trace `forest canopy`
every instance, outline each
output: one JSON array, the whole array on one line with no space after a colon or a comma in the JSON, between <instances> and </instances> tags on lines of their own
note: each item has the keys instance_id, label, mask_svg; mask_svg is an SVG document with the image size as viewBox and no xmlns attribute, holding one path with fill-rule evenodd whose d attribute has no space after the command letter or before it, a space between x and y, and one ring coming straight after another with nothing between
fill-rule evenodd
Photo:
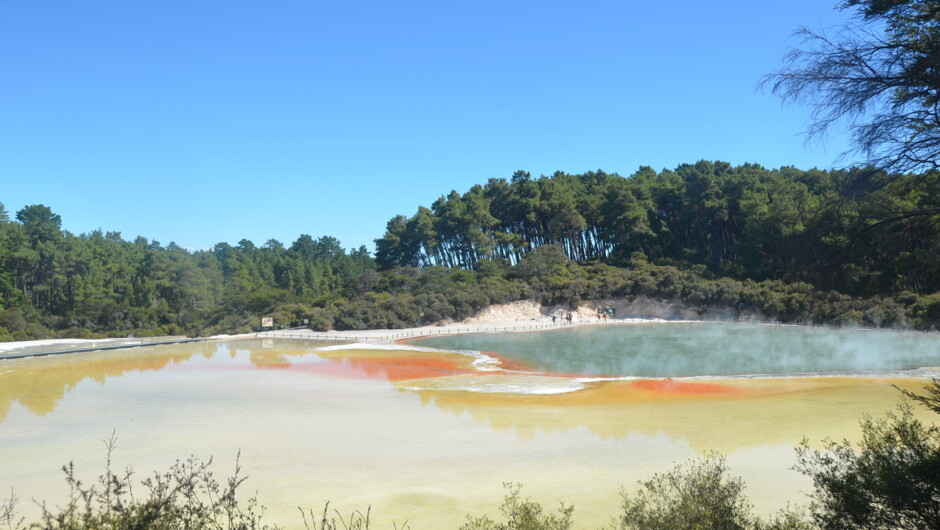
<instances>
[{"instance_id":1,"label":"forest canopy","mask_svg":"<svg viewBox=\"0 0 940 530\"><path fill-rule=\"evenodd\" d=\"M919 176L898 175L890 187L859 198L854 187L860 174L870 170L802 171L788 166L774 171L752 164L733 167L728 163L702 161L659 172L644 166L628 178L599 171L575 175L560 172L535 179L520 170L509 179L493 179L462 194L453 191L409 217L399 216L389 221L384 236L377 241L376 263L382 268L401 266L478 268L481 261L498 261L517 265L535 248L556 244L570 260L625 265L636 254L654 263L704 267L710 274L741 279L807 282L815 287L860 296L909 292L924 294L940 291L940 244L937 217L905 216L901 213L936 208L939 181L935 172Z\"/></svg>"},{"instance_id":2,"label":"forest canopy","mask_svg":"<svg viewBox=\"0 0 940 530\"><path fill-rule=\"evenodd\" d=\"M336 329L396 328L462 319L491 304L526 299L573 307L589 299L646 297L672 300L702 312L722 306L732 318L760 318L786 322L938 329L940 318L940 216L909 214L938 209L940 182L936 172L892 175L887 186L861 195L855 187L862 169L834 170L765 169L759 165L701 161L658 172L646 166L627 177L602 171L534 177L520 170L507 179L493 178L464 192L452 191L410 215L391 218L372 258L367 248L345 249L335 237L302 235L289 246L272 239L259 246L245 239L193 252L140 237L127 241L117 232L68 233L51 207L39 204L24 207L12 218L0 204L0 341L66 336L201 335L251 331L259 326L261 316L273 316L278 325Z\"/></svg>"}]
</instances>

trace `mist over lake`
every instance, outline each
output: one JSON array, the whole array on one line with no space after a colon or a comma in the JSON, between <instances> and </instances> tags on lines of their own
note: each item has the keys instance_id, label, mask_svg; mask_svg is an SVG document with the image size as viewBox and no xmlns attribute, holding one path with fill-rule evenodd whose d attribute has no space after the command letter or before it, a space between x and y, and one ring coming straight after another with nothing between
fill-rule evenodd
<instances>
[{"instance_id":1,"label":"mist over lake","mask_svg":"<svg viewBox=\"0 0 940 530\"><path fill-rule=\"evenodd\" d=\"M542 371L600 376L669 377L772 375L839 373L843 374L893 372L940 366L940 334L902 331L717 323L664 323L626 326L614 325L577 327L534 333L494 334L472 334L432 337L416 341L417 345L457 350L470 350L500 353Z\"/></svg>"}]
</instances>

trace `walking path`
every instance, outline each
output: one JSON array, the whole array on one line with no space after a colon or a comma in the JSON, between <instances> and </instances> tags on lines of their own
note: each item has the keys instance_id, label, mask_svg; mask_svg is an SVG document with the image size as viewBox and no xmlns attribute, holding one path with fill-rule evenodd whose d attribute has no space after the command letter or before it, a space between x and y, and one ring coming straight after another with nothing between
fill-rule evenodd
<instances>
[{"instance_id":1,"label":"walking path","mask_svg":"<svg viewBox=\"0 0 940 530\"><path fill-rule=\"evenodd\" d=\"M621 319L591 319L568 322L559 319L553 323L550 318L535 320L501 321L470 323L465 322L442 325L436 325L394 330L361 330L316 332L305 328L297 328L282 330L260 332L253 335L257 337L288 338L310 340L377 343L390 342L406 339L431 336L476 333L504 333L559 329L573 326L631 324L662 322L662 320L633 318Z\"/></svg>"},{"instance_id":2,"label":"walking path","mask_svg":"<svg viewBox=\"0 0 940 530\"><path fill-rule=\"evenodd\" d=\"M102 339L57 339L0 343L0 360L65 354L94 351L101 351L130 348L205 341L205 338L189 338L184 336L172 337L161 337Z\"/></svg>"}]
</instances>

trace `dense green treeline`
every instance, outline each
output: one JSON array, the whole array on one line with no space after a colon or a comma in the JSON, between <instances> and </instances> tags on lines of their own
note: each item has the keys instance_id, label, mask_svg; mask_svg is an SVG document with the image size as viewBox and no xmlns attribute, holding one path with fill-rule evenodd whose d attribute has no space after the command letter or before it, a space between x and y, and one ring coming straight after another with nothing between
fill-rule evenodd
<instances>
[{"instance_id":1,"label":"dense green treeline","mask_svg":"<svg viewBox=\"0 0 940 530\"><path fill-rule=\"evenodd\" d=\"M312 301L343 291L364 272L375 268L365 247L347 253L334 238L324 237L317 240L302 234L289 248L272 239L260 248L244 239L236 247L221 242L212 249L191 253L172 243L165 247L141 237L126 242L119 233L98 231L77 236L61 230L61 218L44 205L31 205L17 212L15 222L0 208L0 340L48 337L57 333L79 337L104 333L173 334L242 330L256 314L269 313L276 305L282 313L306 313L308 309L291 305L299 300ZM282 323L294 322L294 315L280 315Z\"/></svg>"},{"instance_id":2,"label":"dense green treeline","mask_svg":"<svg viewBox=\"0 0 940 530\"><path fill-rule=\"evenodd\" d=\"M895 295L905 291L922 294L940 291L940 192L938 174L895 176L888 185L874 190L860 190L859 185L873 181L871 171L858 169L827 171L786 168L770 170L751 164L735 167L724 162L700 162L657 173L646 166L628 178L600 171L574 175L559 172L535 179L525 172L516 172L510 180L492 179L461 194L454 191L408 217L398 216L389 221L384 236L377 241L377 263L382 267L439 265L472 269L485 259L517 263L530 251L547 244L560 245L569 259L580 261L599 259L622 265L637 251L653 262L682 266L704 265L711 274L741 279L797 281L858 296Z\"/></svg>"},{"instance_id":3,"label":"dense green treeline","mask_svg":"<svg viewBox=\"0 0 940 530\"><path fill-rule=\"evenodd\" d=\"M940 328L940 180L936 174L895 176L888 185L862 193L856 182L870 182L862 170L832 171L769 170L753 165L701 162L658 173L645 167L629 178L602 172L537 178L518 171L511 180L493 179L462 194L452 192L410 217L392 218L373 258L365 248L345 250L335 238L302 235L288 247L273 239L259 246L247 240L193 252L140 237L129 242L113 231L74 235L61 229L61 218L45 205L30 205L11 216L0 206L0 340L71 337L232 333L258 329L261 316L273 316L277 326L298 326L306 320L313 329L399 328L466 318L487 305L525 299L572 307L591 299L644 297L676 301L703 315L767 319L785 322L932 329Z\"/></svg>"}]
</instances>

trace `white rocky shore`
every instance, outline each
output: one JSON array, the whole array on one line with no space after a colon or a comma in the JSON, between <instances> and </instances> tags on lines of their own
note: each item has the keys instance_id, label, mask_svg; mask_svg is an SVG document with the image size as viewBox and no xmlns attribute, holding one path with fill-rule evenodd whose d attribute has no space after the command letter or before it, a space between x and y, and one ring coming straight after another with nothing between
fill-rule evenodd
<instances>
[{"instance_id":1,"label":"white rocky shore","mask_svg":"<svg viewBox=\"0 0 940 530\"><path fill-rule=\"evenodd\" d=\"M556 328L573 325L620 324L633 324L675 321L719 320L728 318L730 312L712 311L703 314L695 309L664 301L638 297L634 299L614 299L586 301L576 311L562 306L547 307L530 300L493 305L460 322L449 321L415 328L317 332L306 329L289 329L239 335L219 335L207 339L230 339L263 336L380 343L413 337L446 334L485 332L517 332ZM122 347L130 347L187 340L185 337L151 337L145 338L101 339L59 339L0 343L0 358L25 354ZM614 309L615 318L597 318L600 309ZM566 318L569 313L571 317L570 323Z\"/></svg>"},{"instance_id":2,"label":"white rocky shore","mask_svg":"<svg viewBox=\"0 0 940 530\"><path fill-rule=\"evenodd\" d=\"M697 311L672 303L644 298L637 298L629 301L624 299L596 300L585 302L575 311L563 306L545 307L535 301L529 300L493 305L462 321L448 321L422 327L387 330L368 330L316 332L304 329L268 331L257 335L277 337L312 338L362 342L388 342L413 337L465 333L490 332L518 332L557 328L574 325L618 324L636 324L703 320L703 316ZM606 319L597 317L601 309L614 309L615 317ZM727 313L715 312L704 315L708 319L727 319ZM572 315L570 322L566 318L568 314Z\"/></svg>"}]
</instances>

